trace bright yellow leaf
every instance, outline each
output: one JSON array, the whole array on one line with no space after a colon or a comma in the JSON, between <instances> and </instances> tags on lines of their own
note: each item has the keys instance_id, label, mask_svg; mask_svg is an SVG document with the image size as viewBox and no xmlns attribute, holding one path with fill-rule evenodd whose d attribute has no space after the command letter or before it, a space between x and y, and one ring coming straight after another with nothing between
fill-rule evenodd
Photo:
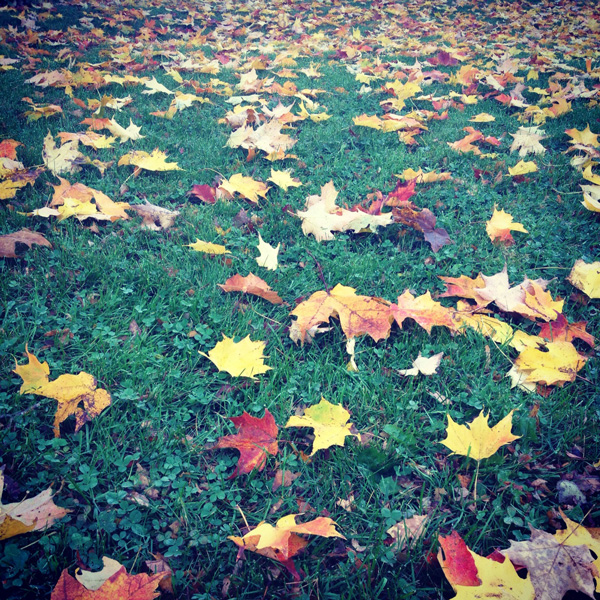
<instances>
[{"instance_id":1,"label":"bright yellow leaf","mask_svg":"<svg viewBox=\"0 0 600 600\"><path fill-rule=\"evenodd\" d=\"M280 171L271 169L271 175L268 179L268 181L271 181L281 188L285 191L287 191L289 187L298 187L303 185L298 178L292 178L288 171Z\"/></svg>"},{"instance_id":2,"label":"bright yellow leaf","mask_svg":"<svg viewBox=\"0 0 600 600\"><path fill-rule=\"evenodd\" d=\"M595 299L600 298L600 262L598 261L588 264L579 258L575 263L567 279L571 284L582 291L591 298Z\"/></svg>"},{"instance_id":3,"label":"bright yellow leaf","mask_svg":"<svg viewBox=\"0 0 600 600\"><path fill-rule=\"evenodd\" d=\"M238 343L234 342L232 338L227 338L223 333L223 340L217 343L215 347L207 353L202 352L198 352L213 362L219 371L224 371L235 377L248 377L252 379L256 379L255 375L263 373L272 368L264 364L264 357L263 352L267 342L259 341L252 342L249 335Z\"/></svg>"},{"instance_id":4,"label":"bright yellow leaf","mask_svg":"<svg viewBox=\"0 0 600 600\"><path fill-rule=\"evenodd\" d=\"M511 231L518 231L528 233L522 224L513 222L513 216L502 210L498 211L495 205L492 217L486 224L486 231L492 242L499 241L507 246L514 244L514 240L510 232Z\"/></svg>"},{"instance_id":5,"label":"bright yellow leaf","mask_svg":"<svg viewBox=\"0 0 600 600\"><path fill-rule=\"evenodd\" d=\"M225 246L208 242L202 241L197 238L195 243L184 245L190 247L194 250L200 252L217 255L229 253L231 252L225 248Z\"/></svg>"},{"instance_id":6,"label":"bright yellow leaf","mask_svg":"<svg viewBox=\"0 0 600 600\"><path fill-rule=\"evenodd\" d=\"M237 192L243 197L258 205L258 196L265 198L269 188L262 182L256 181L250 177L244 176L241 174L233 174L228 180L226 179L220 184L219 189L223 189L232 196Z\"/></svg>"},{"instance_id":7,"label":"bright yellow leaf","mask_svg":"<svg viewBox=\"0 0 600 600\"><path fill-rule=\"evenodd\" d=\"M527 161L521 160L513 167L509 167L508 170L509 174L512 176L524 175L529 173L538 171L536 163L532 161Z\"/></svg>"},{"instance_id":8,"label":"bright yellow leaf","mask_svg":"<svg viewBox=\"0 0 600 600\"><path fill-rule=\"evenodd\" d=\"M259 232L259 243L257 247L260 253L260 255L255 259L258 265L269 270L276 270L278 266L278 254L280 247L280 242L275 248L264 241Z\"/></svg>"}]
</instances>

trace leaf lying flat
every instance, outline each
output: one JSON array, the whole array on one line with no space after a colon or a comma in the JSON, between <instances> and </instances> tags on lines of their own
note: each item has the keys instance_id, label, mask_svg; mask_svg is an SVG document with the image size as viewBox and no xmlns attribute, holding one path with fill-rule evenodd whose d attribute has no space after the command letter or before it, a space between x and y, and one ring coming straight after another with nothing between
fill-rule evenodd
<instances>
[{"instance_id":1,"label":"leaf lying flat","mask_svg":"<svg viewBox=\"0 0 600 600\"><path fill-rule=\"evenodd\" d=\"M298 304L291 314L297 317L297 321L293 324L293 328L297 333L299 341L303 344L307 335L308 331L322 323L328 322L331 317L339 318L342 329L348 338L367 334L376 341L387 338L390 332L392 322L394 317L390 311L390 303L380 298L365 296L357 296L354 289L349 287L338 284L330 292L322 291L316 292L307 300Z\"/></svg>"},{"instance_id":2,"label":"leaf lying flat","mask_svg":"<svg viewBox=\"0 0 600 600\"><path fill-rule=\"evenodd\" d=\"M223 333L223 340L217 343L215 347L207 353L199 352L199 353L211 360L220 371L224 371L235 377L244 376L252 379L256 379L255 375L263 373L272 368L264 364L264 357L263 352L267 342L260 341L251 341L249 335L238 343L234 342L233 338L227 338Z\"/></svg>"},{"instance_id":3,"label":"leaf lying flat","mask_svg":"<svg viewBox=\"0 0 600 600\"><path fill-rule=\"evenodd\" d=\"M32 247L33 244L44 246L52 248L51 244L42 234L25 229L21 229L20 231L5 235L0 236L0 257L7 258L16 258L24 253L22 252L17 252L17 250L25 250Z\"/></svg>"},{"instance_id":4,"label":"leaf lying flat","mask_svg":"<svg viewBox=\"0 0 600 600\"><path fill-rule=\"evenodd\" d=\"M270 286L265 281L251 273L245 277L237 274L226 280L225 284L218 284L223 291L228 292L238 291L258 296L274 304L281 304L283 301L275 291L271 290Z\"/></svg>"}]
</instances>

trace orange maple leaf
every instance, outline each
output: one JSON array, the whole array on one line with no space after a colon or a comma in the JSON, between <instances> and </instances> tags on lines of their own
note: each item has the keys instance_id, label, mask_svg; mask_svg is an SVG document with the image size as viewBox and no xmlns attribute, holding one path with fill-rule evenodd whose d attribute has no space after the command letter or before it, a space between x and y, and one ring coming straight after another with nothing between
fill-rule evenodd
<instances>
[{"instance_id":1,"label":"orange maple leaf","mask_svg":"<svg viewBox=\"0 0 600 600\"><path fill-rule=\"evenodd\" d=\"M274 304L281 304L283 301L277 293L271 289L269 285L265 281L251 273L247 276L243 277L239 274L234 275L226 280L225 284L218 284L218 286L226 292L238 291L258 296Z\"/></svg>"}]
</instances>

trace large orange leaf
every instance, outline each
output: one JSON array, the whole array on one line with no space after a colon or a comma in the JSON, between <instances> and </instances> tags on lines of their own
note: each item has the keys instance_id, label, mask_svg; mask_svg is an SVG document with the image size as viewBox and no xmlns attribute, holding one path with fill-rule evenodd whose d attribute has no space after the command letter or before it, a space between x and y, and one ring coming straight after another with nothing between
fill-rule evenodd
<instances>
[{"instance_id":1,"label":"large orange leaf","mask_svg":"<svg viewBox=\"0 0 600 600\"><path fill-rule=\"evenodd\" d=\"M338 284L332 290L315 292L309 299L300 303L290 314L297 317L290 330L290 335L294 338L297 334L297 339L304 343L308 331L322 323L328 322L331 317L339 318L342 329L348 338L368 334L376 341L387 338L390 332L393 316L390 310L390 303L380 298L356 295L354 289L349 287Z\"/></svg>"},{"instance_id":2,"label":"large orange leaf","mask_svg":"<svg viewBox=\"0 0 600 600\"><path fill-rule=\"evenodd\" d=\"M458 329L457 323L453 320L452 316L454 311L433 300L429 291L418 297L414 297L407 289L402 295L398 297L398 303L391 305L391 313L401 329L403 322L407 318L412 318L430 334L433 325L448 327L452 332Z\"/></svg>"},{"instance_id":3,"label":"large orange leaf","mask_svg":"<svg viewBox=\"0 0 600 600\"><path fill-rule=\"evenodd\" d=\"M278 428L271 413L266 408L264 417L260 418L254 417L245 412L240 417L229 417L239 432L234 435L229 435L220 438L214 448L233 448L239 450L241 456L231 477L241 474L249 473L255 469L262 470L266 464L267 454L278 455L278 445L277 440Z\"/></svg>"},{"instance_id":4,"label":"large orange leaf","mask_svg":"<svg viewBox=\"0 0 600 600\"><path fill-rule=\"evenodd\" d=\"M166 571L151 575L143 574L132 575L128 574L124 566L120 566L115 560L103 558L105 568L98 573L92 573L85 571L79 571L77 579L71 576L65 568L51 594L51 600L152 600L160 594L156 590L162 578L168 575Z\"/></svg>"}]
</instances>

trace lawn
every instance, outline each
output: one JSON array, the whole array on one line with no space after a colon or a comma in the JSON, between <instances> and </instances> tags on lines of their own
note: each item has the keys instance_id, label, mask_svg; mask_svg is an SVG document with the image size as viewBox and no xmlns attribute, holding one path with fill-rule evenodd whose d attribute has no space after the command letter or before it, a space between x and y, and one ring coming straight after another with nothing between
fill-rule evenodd
<instances>
[{"instance_id":1,"label":"lawn","mask_svg":"<svg viewBox=\"0 0 600 600\"><path fill-rule=\"evenodd\" d=\"M19 2L0 7L0 293L2 299L0 409L0 578L5 599L49 597L64 570L100 570L107 556L134 574L170 572L153 578L163 598L423 599L465 597L465 586L486 586L499 557L479 558L530 540L532 527L560 542L554 556L527 545L538 566L510 556L502 568L526 565L515 577L528 591L502 592L502 598L557 598L571 588L593 597L600 541L600 409L595 341L600 333L598 216L600 204L600 8L591 2L294 2L90 1ZM565 545L578 545L583 574L576 585L553 567ZM289 546L268 527L261 544L247 532L290 515L298 525ZM27 501L50 489L59 514L22 514ZM323 399L334 405L336 430L305 420ZM230 277L259 276L258 294L223 290ZM470 439L465 427L483 413L493 429ZM429 358L422 371L407 372L419 356ZM53 600L76 597L57 588ZM552 584L542 562L559 574ZM457 445L452 443L453 422L459 425ZM584 283L575 264L591 273Z\"/></svg>"}]
</instances>

